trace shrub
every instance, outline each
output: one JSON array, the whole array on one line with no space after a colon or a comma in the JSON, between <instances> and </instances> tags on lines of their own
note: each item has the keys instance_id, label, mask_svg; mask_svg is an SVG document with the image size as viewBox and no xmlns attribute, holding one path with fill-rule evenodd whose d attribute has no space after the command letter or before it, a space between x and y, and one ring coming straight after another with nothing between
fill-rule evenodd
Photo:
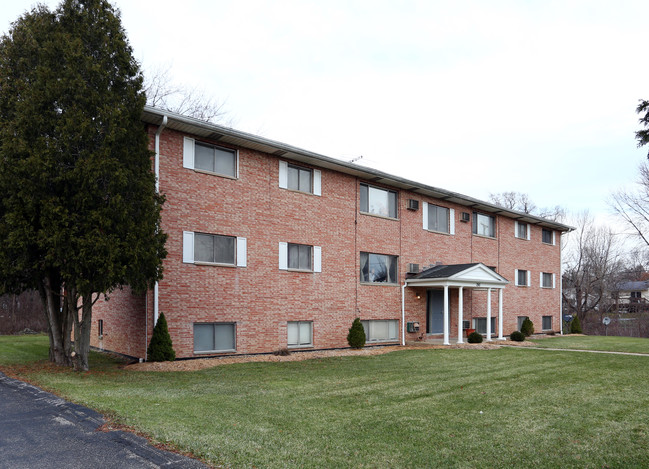
<instances>
[{"instance_id":1,"label":"shrub","mask_svg":"<svg viewBox=\"0 0 649 469\"><path fill-rule=\"evenodd\" d=\"M468 343L482 343L483 341L483 337L480 333L473 331L467 338Z\"/></svg>"},{"instance_id":2,"label":"shrub","mask_svg":"<svg viewBox=\"0 0 649 469\"><path fill-rule=\"evenodd\" d=\"M510 335L510 340L514 341L521 342L525 340L525 336L522 332L518 331L513 331Z\"/></svg>"},{"instance_id":3,"label":"shrub","mask_svg":"<svg viewBox=\"0 0 649 469\"><path fill-rule=\"evenodd\" d=\"M534 332L534 328L533 323L528 317L526 317L521 326L521 332L527 337L531 336Z\"/></svg>"},{"instance_id":4,"label":"shrub","mask_svg":"<svg viewBox=\"0 0 649 469\"><path fill-rule=\"evenodd\" d=\"M366 342L366 337L364 328L359 318L356 318L353 322L348 334L347 340L351 348L359 349L363 348Z\"/></svg>"},{"instance_id":5,"label":"shrub","mask_svg":"<svg viewBox=\"0 0 649 469\"><path fill-rule=\"evenodd\" d=\"M275 350L273 353L273 355L278 356L289 356L291 353L289 349L287 348L280 348L282 349Z\"/></svg>"},{"instance_id":6,"label":"shrub","mask_svg":"<svg viewBox=\"0 0 649 469\"><path fill-rule=\"evenodd\" d=\"M570 324L570 333L581 334L582 332L580 321L577 315L575 315L572 320Z\"/></svg>"},{"instance_id":7,"label":"shrub","mask_svg":"<svg viewBox=\"0 0 649 469\"><path fill-rule=\"evenodd\" d=\"M171 361L175 360L175 352L173 349L172 341L168 331L168 328L164 313L161 313L154 328L151 340L147 350L147 360L152 362L167 361Z\"/></svg>"}]
</instances>

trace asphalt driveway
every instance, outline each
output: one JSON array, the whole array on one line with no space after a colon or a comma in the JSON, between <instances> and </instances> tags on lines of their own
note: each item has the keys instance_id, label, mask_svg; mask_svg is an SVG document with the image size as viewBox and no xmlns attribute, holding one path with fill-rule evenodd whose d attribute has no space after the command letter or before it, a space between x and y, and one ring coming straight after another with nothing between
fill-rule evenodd
<instances>
[{"instance_id":1,"label":"asphalt driveway","mask_svg":"<svg viewBox=\"0 0 649 469\"><path fill-rule=\"evenodd\" d=\"M206 468L204 464L177 454L160 450L152 446L143 438L127 432L119 431L97 431L105 422L101 415L92 410L66 401L37 387L9 378L0 371L0 468L24 469L39 468L113 468L117 469L138 468Z\"/></svg>"}]
</instances>

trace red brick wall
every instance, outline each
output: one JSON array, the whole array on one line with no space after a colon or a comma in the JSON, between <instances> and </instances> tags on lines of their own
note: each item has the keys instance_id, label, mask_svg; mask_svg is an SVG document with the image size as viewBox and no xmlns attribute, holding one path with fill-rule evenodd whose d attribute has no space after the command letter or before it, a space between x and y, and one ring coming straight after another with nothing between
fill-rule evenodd
<instances>
[{"instance_id":1,"label":"red brick wall","mask_svg":"<svg viewBox=\"0 0 649 469\"><path fill-rule=\"evenodd\" d=\"M201 356L193 353L193 322L236 322L236 348L238 353L270 352L287 346L287 321L313 321L313 348L347 347L346 336L353 319L401 319L401 285L361 284L359 277L361 251L399 256L399 280L403 283L408 262L424 266L440 262L446 264L478 262L491 266L511 282L504 291L504 334L515 330L517 315L529 315L537 330L541 330L541 315L553 315L554 329L559 325L559 296L560 248L541 244L541 227L531 227L531 241L514 239L514 221L503 217L497 217L497 237L493 239L472 235L470 223L460 222L460 212L472 212L466 208L405 191L398 191L398 220L359 213L359 185L363 180L322 168L322 196L317 196L279 188L279 157L239 148L239 179L226 178L183 168L183 134L166 128L162 133L160 149L160 191L166 195L162 228L169 235L163 280L159 284L159 311L165 313L177 357ZM145 299L126 292L115 292L108 303L95 308L95 320L104 318L104 339L99 342L93 329L93 345L142 357L152 328L152 297L150 293L148 315L144 315ZM230 267L187 264L182 262L183 230L247 238L247 267ZM322 247L322 273L310 273L279 270L279 242L305 244ZM455 235L435 233L422 229L422 201L455 209ZM426 326L426 289L407 288L405 292L406 321L419 321L423 332ZM464 320L486 316L486 292L464 290ZM527 288L514 286L514 268L532 271L532 286ZM457 339L457 290L451 289L451 340ZM539 272L555 272L557 289L539 289ZM406 210L408 198L420 200L420 210ZM492 316L498 313L498 292L492 291ZM149 327L146 340L143 332L148 319ZM155 128L149 130L153 147ZM420 334L407 334L407 339L415 339Z\"/></svg>"}]
</instances>

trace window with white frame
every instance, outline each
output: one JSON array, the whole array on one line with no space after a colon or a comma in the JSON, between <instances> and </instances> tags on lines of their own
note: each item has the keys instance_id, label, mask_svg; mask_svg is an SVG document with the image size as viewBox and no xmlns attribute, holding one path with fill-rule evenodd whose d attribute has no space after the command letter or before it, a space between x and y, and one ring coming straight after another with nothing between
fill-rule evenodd
<instances>
[{"instance_id":1,"label":"window with white frame","mask_svg":"<svg viewBox=\"0 0 649 469\"><path fill-rule=\"evenodd\" d=\"M515 221L515 238L530 240L530 228L528 224L526 223Z\"/></svg>"},{"instance_id":2,"label":"window with white frame","mask_svg":"<svg viewBox=\"0 0 649 469\"><path fill-rule=\"evenodd\" d=\"M279 160L279 187L285 189L293 190L321 196L321 171L316 169L312 169L292 164Z\"/></svg>"},{"instance_id":3,"label":"window with white frame","mask_svg":"<svg viewBox=\"0 0 649 469\"><path fill-rule=\"evenodd\" d=\"M555 288L555 277L553 273L542 272L540 275L541 277L540 279L542 288Z\"/></svg>"},{"instance_id":4,"label":"window with white frame","mask_svg":"<svg viewBox=\"0 0 649 469\"><path fill-rule=\"evenodd\" d=\"M312 321L289 321L287 324L287 331L288 335L287 342L288 347L307 347L313 345L312 334Z\"/></svg>"},{"instance_id":5,"label":"window with white frame","mask_svg":"<svg viewBox=\"0 0 649 469\"><path fill-rule=\"evenodd\" d=\"M370 343L373 342L389 342L398 340L398 330L399 320L362 320L361 322L364 328L366 337L366 342Z\"/></svg>"},{"instance_id":6,"label":"window with white frame","mask_svg":"<svg viewBox=\"0 0 649 469\"><path fill-rule=\"evenodd\" d=\"M397 270L398 256L360 252L360 278L361 282L374 283L384 283L397 284Z\"/></svg>"},{"instance_id":7,"label":"window with white frame","mask_svg":"<svg viewBox=\"0 0 649 469\"><path fill-rule=\"evenodd\" d=\"M183 162L183 166L187 168L192 169L209 172L218 175L226 176L234 178L238 177L238 151L198 141L192 138L184 137Z\"/></svg>"},{"instance_id":8,"label":"window with white frame","mask_svg":"<svg viewBox=\"0 0 649 469\"><path fill-rule=\"evenodd\" d=\"M630 298L639 299L643 296L642 295L641 291L631 291L630 294Z\"/></svg>"},{"instance_id":9,"label":"window with white frame","mask_svg":"<svg viewBox=\"0 0 649 469\"><path fill-rule=\"evenodd\" d=\"M430 231L452 234L454 234L455 230L454 209L451 209L424 202L422 211L423 221L423 228Z\"/></svg>"},{"instance_id":10,"label":"window with white frame","mask_svg":"<svg viewBox=\"0 0 649 469\"><path fill-rule=\"evenodd\" d=\"M474 212L473 217L473 234L489 237L495 237L495 218L496 217L476 212Z\"/></svg>"},{"instance_id":11,"label":"window with white frame","mask_svg":"<svg viewBox=\"0 0 649 469\"><path fill-rule=\"evenodd\" d=\"M542 330L549 331L547 330L552 330L552 316L542 316Z\"/></svg>"},{"instance_id":12,"label":"window with white frame","mask_svg":"<svg viewBox=\"0 0 649 469\"><path fill-rule=\"evenodd\" d=\"M187 232L183 232L183 263L198 263L246 267L247 247L247 238L203 233Z\"/></svg>"},{"instance_id":13,"label":"window with white frame","mask_svg":"<svg viewBox=\"0 0 649 469\"><path fill-rule=\"evenodd\" d=\"M397 218L397 194L393 191L372 186L365 184L360 184L360 211L366 213L392 218Z\"/></svg>"},{"instance_id":14,"label":"window with white frame","mask_svg":"<svg viewBox=\"0 0 649 469\"><path fill-rule=\"evenodd\" d=\"M555 245L555 234L554 230L543 228L542 231L542 242L545 244Z\"/></svg>"},{"instance_id":15,"label":"window with white frame","mask_svg":"<svg viewBox=\"0 0 649 469\"><path fill-rule=\"evenodd\" d=\"M298 270L310 272L322 272L322 250L320 246L315 246L293 243L279 242L279 270Z\"/></svg>"},{"instance_id":16,"label":"window with white frame","mask_svg":"<svg viewBox=\"0 0 649 469\"><path fill-rule=\"evenodd\" d=\"M481 318L473 318L473 322L474 328L478 333L483 334L487 334L487 317ZM496 325L496 318L491 316L491 334L495 333Z\"/></svg>"},{"instance_id":17,"label":"window with white frame","mask_svg":"<svg viewBox=\"0 0 649 469\"><path fill-rule=\"evenodd\" d=\"M236 330L235 323L194 323L193 327L194 337L194 352L198 353L217 352L227 352L236 350Z\"/></svg>"},{"instance_id":18,"label":"window with white frame","mask_svg":"<svg viewBox=\"0 0 649 469\"><path fill-rule=\"evenodd\" d=\"M517 269L515 271L515 285L518 286L530 286L530 271L527 270Z\"/></svg>"}]
</instances>

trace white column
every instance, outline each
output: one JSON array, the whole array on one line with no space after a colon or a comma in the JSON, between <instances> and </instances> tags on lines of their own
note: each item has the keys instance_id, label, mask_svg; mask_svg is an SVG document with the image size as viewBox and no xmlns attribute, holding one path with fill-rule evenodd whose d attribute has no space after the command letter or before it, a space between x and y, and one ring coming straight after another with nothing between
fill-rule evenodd
<instances>
[{"instance_id":1,"label":"white column","mask_svg":"<svg viewBox=\"0 0 649 469\"><path fill-rule=\"evenodd\" d=\"M447 284L444 288L444 301L443 312L444 316L443 320L444 334L444 340L443 345L450 345L449 336L449 303L448 288Z\"/></svg>"},{"instance_id":2,"label":"white column","mask_svg":"<svg viewBox=\"0 0 649 469\"><path fill-rule=\"evenodd\" d=\"M463 320L463 287L460 285L458 293L458 339L457 344L463 344L463 326L462 328Z\"/></svg>"},{"instance_id":3,"label":"white column","mask_svg":"<svg viewBox=\"0 0 649 469\"><path fill-rule=\"evenodd\" d=\"M503 290L501 287L499 290L499 299L498 322L498 340L506 340L503 336Z\"/></svg>"},{"instance_id":4,"label":"white column","mask_svg":"<svg viewBox=\"0 0 649 469\"><path fill-rule=\"evenodd\" d=\"M487 317L486 326L487 336L486 340L488 341L492 341L491 334L492 334L491 327L491 288L488 288L487 301Z\"/></svg>"}]
</instances>

